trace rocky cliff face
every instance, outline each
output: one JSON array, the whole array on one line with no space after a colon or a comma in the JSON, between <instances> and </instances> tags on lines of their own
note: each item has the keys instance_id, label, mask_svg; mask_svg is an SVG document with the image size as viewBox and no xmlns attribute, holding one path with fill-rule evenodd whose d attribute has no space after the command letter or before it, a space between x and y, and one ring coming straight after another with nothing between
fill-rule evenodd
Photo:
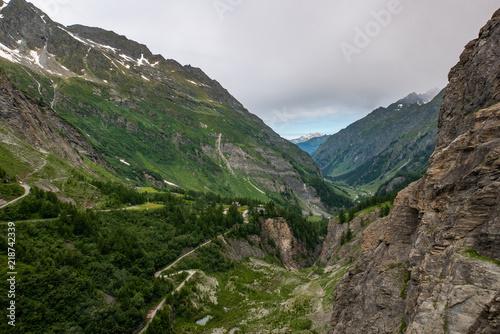
<instances>
[{"instance_id":1,"label":"rocky cliff face","mask_svg":"<svg viewBox=\"0 0 500 334\"><path fill-rule=\"evenodd\" d=\"M449 82L439 118L439 127L435 152L430 159L428 172L423 178L399 193L390 217L373 222L363 233L361 244L361 254L337 287L330 333L500 333L500 155L500 49L500 10L480 32L479 38L467 44L458 64L450 71Z\"/></svg>"},{"instance_id":2,"label":"rocky cliff face","mask_svg":"<svg viewBox=\"0 0 500 334\"><path fill-rule=\"evenodd\" d=\"M79 131L63 120L48 106L43 104L39 104L26 98L10 81L3 72L0 72L0 128L2 131L0 135L0 141L8 145L17 145L13 139L15 138L20 141L28 144L43 154L52 153L59 157L64 159L75 167L80 166L87 167L82 158L84 155L94 162L104 163L98 154ZM30 157L20 157L28 162ZM18 149L16 153L20 153Z\"/></svg>"},{"instance_id":3,"label":"rocky cliff face","mask_svg":"<svg viewBox=\"0 0 500 334\"><path fill-rule=\"evenodd\" d=\"M340 224L336 220L331 220L329 224L327 236L324 241L321 252L318 259L318 264L322 266L329 266L337 264L345 265L354 261L359 256L362 242L365 231L369 230L368 227L371 223L377 220L380 214L380 209L376 209L368 214L363 214L353 219L350 223ZM354 238L342 245L342 234L346 234L349 228Z\"/></svg>"},{"instance_id":4,"label":"rocky cliff face","mask_svg":"<svg viewBox=\"0 0 500 334\"><path fill-rule=\"evenodd\" d=\"M313 250L308 249L304 243L297 240L285 219L266 219L261 222L262 233L261 242L262 246L268 253L273 254L278 258L287 269L296 269L309 267L314 263L319 254L320 248Z\"/></svg>"}]
</instances>

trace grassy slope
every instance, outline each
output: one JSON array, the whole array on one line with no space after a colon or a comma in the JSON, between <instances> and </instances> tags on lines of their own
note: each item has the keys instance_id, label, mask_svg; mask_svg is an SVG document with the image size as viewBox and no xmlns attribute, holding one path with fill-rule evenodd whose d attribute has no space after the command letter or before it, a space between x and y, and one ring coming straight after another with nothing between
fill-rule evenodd
<instances>
[{"instance_id":1,"label":"grassy slope","mask_svg":"<svg viewBox=\"0 0 500 334\"><path fill-rule=\"evenodd\" d=\"M333 291L337 281L343 276L348 268L339 266L328 268L313 267L308 269L289 271L285 269L272 258L261 259L249 258L236 263L234 267L226 272L213 273L207 274L199 272L188 286L197 287L190 297L195 302L199 308L187 317L178 317L174 324L175 332L205 333L220 329L228 330L238 327L245 333L261 333L284 328L291 328L295 332L310 321L310 329L318 333L324 333L329 327L330 316L329 311L333 298ZM209 299L201 296L207 281L207 277L217 281L217 286L215 298ZM196 321L208 315L212 317L205 326L197 325Z\"/></svg>"},{"instance_id":2,"label":"grassy slope","mask_svg":"<svg viewBox=\"0 0 500 334\"><path fill-rule=\"evenodd\" d=\"M382 183L389 179L401 168L414 172L419 172L426 169L427 160L433 150L433 145L437 124L437 117L443 91L433 101L421 106L414 104L399 108L398 102L386 108L379 108L363 119L352 124L348 128L333 136L319 148L314 157L322 169L323 173L336 181L342 181L350 185L361 186L364 190L374 193ZM380 152L370 158L378 144ZM364 160L359 157L369 156ZM385 138L392 139L389 143Z\"/></svg>"},{"instance_id":3,"label":"grassy slope","mask_svg":"<svg viewBox=\"0 0 500 334\"><path fill-rule=\"evenodd\" d=\"M57 97L54 106L60 116L77 127L103 156L105 160L118 174L122 180L126 178L137 185L148 185L145 174L151 175L161 182L163 178L189 189L200 191L210 190L223 195L251 197L266 201L270 198L256 189L240 174L232 174L216 153L210 157L201 152L203 147L212 148L215 153L218 133L223 133L222 144L230 143L241 146L259 164L266 166L267 161L256 147L267 147L275 151L276 156L295 161L295 151L284 152L280 146L273 142L265 130L246 116L235 111L228 105L211 100L204 91L181 78L177 78L193 96L182 94L173 98L165 97L163 91L170 89L160 82L151 83L120 75L120 86L93 82L78 78L46 77L1 60L0 67L5 70L18 87L40 103L52 104L54 96L54 84ZM314 167L293 163L296 169L304 180L315 174ZM254 175L272 181L268 174ZM125 160L130 166L123 163L119 159ZM135 73L128 73L134 78ZM260 133L265 137L255 136Z\"/></svg>"}]
</instances>

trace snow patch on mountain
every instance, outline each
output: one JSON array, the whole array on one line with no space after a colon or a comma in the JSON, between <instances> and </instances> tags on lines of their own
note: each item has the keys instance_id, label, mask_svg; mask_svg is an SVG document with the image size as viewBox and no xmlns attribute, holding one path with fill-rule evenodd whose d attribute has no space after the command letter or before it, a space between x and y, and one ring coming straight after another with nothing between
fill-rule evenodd
<instances>
[{"instance_id":1,"label":"snow patch on mountain","mask_svg":"<svg viewBox=\"0 0 500 334\"><path fill-rule=\"evenodd\" d=\"M120 162L128 166L131 166L130 163L129 163L123 159L120 159Z\"/></svg>"},{"instance_id":2,"label":"snow patch on mountain","mask_svg":"<svg viewBox=\"0 0 500 334\"><path fill-rule=\"evenodd\" d=\"M318 133L313 133L315 134L310 134L303 136L300 137L295 139L292 139L289 141L295 144L302 143L314 138L320 137L324 136L324 134Z\"/></svg>"},{"instance_id":3,"label":"snow patch on mountain","mask_svg":"<svg viewBox=\"0 0 500 334\"><path fill-rule=\"evenodd\" d=\"M0 12L6 7L7 7L10 1L11 0L4 0L3 3L3 4L0 8Z\"/></svg>"},{"instance_id":4,"label":"snow patch on mountain","mask_svg":"<svg viewBox=\"0 0 500 334\"><path fill-rule=\"evenodd\" d=\"M113 52L115 53L119 51L119 49L106 45L101 44L93 41L89 39L84 39L60 26L57 27L62 30L72 37L74 39L84 44L85 45L96 48L102 49Z\"/></svg>"},{"instance_id":5,"label":"snow patch on mountain","mask_svg":"<svg viewBox=\"0 0 500 334\"><path fill-rule=\"evenodd\" d=\"M181 188L179 187L181 186L179 186L174 183L170 182L166 180L164 180L164 184L165 183L170 186L177 187Z\"/></svg>"}]
</instances>

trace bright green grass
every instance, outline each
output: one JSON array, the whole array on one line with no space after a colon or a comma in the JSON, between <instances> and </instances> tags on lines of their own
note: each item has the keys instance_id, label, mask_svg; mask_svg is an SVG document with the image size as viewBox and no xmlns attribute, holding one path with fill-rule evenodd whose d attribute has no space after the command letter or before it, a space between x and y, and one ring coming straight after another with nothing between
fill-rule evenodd
<instances>
[{"instance_id":1,"label":"bright green grass","mask_svg":"<svg viewBox=\"0 0 500 334\"><path fill-rule=\"evenodd\" d=\"M146 204L139 205L137 208L137 210L142 210L157 209L165 207L162 205L154 203L144 203Z\"/></svg>"},{"instance_id":2,"label":"bright green grass","mask_svg":"<svg viewBox=\"0 0 500 334\"><path fill-rule=\"evenodd\" d=\"M307 220L312 223L316 222L320 222L325 218L322 216L309 216L308 215Z\"/></svg>"},{"instance_id":3,"label":"bright green grass","mask_svg":"<svg viewBox=\"0 0 500 334\"><path fill-rule=\"evenodd\" d=\"M20 161L20 160L11 153L11 151L3 146L3 142L0 146L0 166L10 175L15 175L18 177L22 176L28 173L31 169L29 165Z\"/></svg>"},{"instance_id":4,"label":"bright green grass","mask_svg":"<svg viewBox=\"0 0 500 334\"><path fill-rule=\"evenodd\" d=\"M144 192L151 193L159 193L159 191L151 187L139 187L138 190L140 193L146 193Z\"/></svg>"},{"instance_id":5,"label":"bright green grass","mask_svg":"<svg viewBox=\"0 0 500 334\"><path fill-rule=\"evenodd\" d=\"M462 251L463 252L461 253L469 258L484 261L493 263L500 266L500 261L490 258L480 255L476 250L470 249L469 249Z\"/></svg>"},{"instance_id":6,"label":"bright green grass","mask_svg":"<svg viewBox=\"0 0 500 334\"><path fill-rule=\"evenodd\" d=\"M393 203L389 201L384 203L376 205L366 208L365 209L360 212L362 213L357 213L356 216L357 216L360 214L368 214L376 210L377 209L381 208L382 206L387 205L392 209L393 205Z\"/></svg>"}]
</instances>

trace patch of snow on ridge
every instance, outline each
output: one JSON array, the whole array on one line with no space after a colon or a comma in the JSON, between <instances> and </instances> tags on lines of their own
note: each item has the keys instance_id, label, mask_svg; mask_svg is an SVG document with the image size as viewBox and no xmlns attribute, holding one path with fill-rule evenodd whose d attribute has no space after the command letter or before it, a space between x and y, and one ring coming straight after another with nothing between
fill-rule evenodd
<instances>
[{"instance_id":1,"label":"patch of snow on ridge","mask_svg":"<svg viewBox=\"0 0 500 334\"><path fill-rule=\"evenodd\" d=\"M4 4L0 7L0 11L4 9L9 4L10 0L4 0L3 3Z\"/></svg>"},{"instance_id":2,"label":"patch of snow on ridge","mask_svg":"<svg viewBox=\"0 0 500 334\"><path fill-rule=\"evenodd\" d=\"M196 82L191 80L186 79L186 81L190 83L195 85L196 86L201 86L210 87L206 85L205 84Z\"/></svg>"},{"instance_id":3,"label":"patch of snow on ridge","mask_svg":"<svg viewBox=\"0 0 500 334\"><path fill-rule=\"evenodd\" d=\"M136 60L124 54L123 54L118 55L127 61L134 62L136 62Z\"/></svg>"},{"instance_id":4,"label":"patch of snow on ridge","mask_svg":"<svg viewBox=\"0 0 500 334\"><path fill-rule=\"evenodd\" d=\"M41 17L40 15L41 20L45 23L47 23L44 18L45 16L46 15L42 15Z\"/></svg>"},{"instance_id":5,"label":"patch of snow on ridge","mask_svg":"<svg viewBox=\"0 0 500 334\"><path fill-rule=\"evenodd\" d=\"M166 180L164 180L164 184L165 183L168 185L175 187L179 187L180 188L179 186L173 183Z\"/></svg>"},{"instance_id":6,"label":"patch of snow on ridge","mask_svg":"<svg viewBox=\"0 0 500 334\"><path fill-rule=\"evenodd\" d=\"M18 50L13 50L4 45L0 43L0 57L4 58L12 62L20 63L22 56L20 55Z\"/></svg>"},{"instance_id":7,"label":"patch of snow on ridge","mask_svg":"<svg viewBox=\"0 0 500 334\"><path fill-rule=\"evenodd\" d=\"M151 80L143 75L141 76L144 80L149 81Z\"/></svg>"},{"instance_id":8,"label":"patch of snow on ridge","mask_svg":"<svg viewBox=\"0 0 500 334\"><path fill-rule=\"evenodd\" d=\"M33 59L34 64L38 66L43 68L43 67L40 62L40 57L37 51L32 50L31 49L30 54Z\"/></svg>"},{"instance_id":9,"label":"patch of snow on ridge","mask_svg":"<svg viewBox=\"0 0 500 334\"><path fill-rule=\"evenodd\" d=\"M128 166L131 166L130 163L126 162L124 159L120 159L120 162Z\"/></svg>"},{"instance_id":10,"label":"patch of snow on ridge","mask_svg":"<svg viewBox=\"0 0 500 334\"><path fill-rule=\"evenodd\" d=\"M119 49L106 45L101 44L93 41L91 40L87 40L95 46L99 47L100 48L112 51L116 53Z\"/></svg>"},{"instance_id":11,"label":"patch of snow on ridge","mask_svg":"<svg viewBox=\"0 0 500 334\"><path fill-rule=\"evenodd\" d=\"M144 64L145 61L148 65L151 65L149 61L145 58L143 54L141 54L141 58L137 60L138 67L139 66L145 65Z\"/></svg>"},{"instance_id":12,"label":"patch of snow on ridge","mask_svg":"<svg viewBox=\"0 0 500 334\"><path fill-rule=\"evenodd\" d=\"M90 44L86 41L82 39L76 35L63 28L59 26L57 27L62 30L72 37L74 39L86 45L88 45Z\"/></svg>"},{"instance_id":13,"label":"patch of snow on ridge","mask_svg":"<svg viewBox=\"0 0 500 334\"><path fill-rule=\"evenodd\" d=\"M95 47L103 49L112 50L110 51L116 52L119 50L113 47L101 44L88 39L83 39L67 30L59 26L57 27L62 30L76 40L86 45L91 47Z\"/></svg>"}]
</instances>

